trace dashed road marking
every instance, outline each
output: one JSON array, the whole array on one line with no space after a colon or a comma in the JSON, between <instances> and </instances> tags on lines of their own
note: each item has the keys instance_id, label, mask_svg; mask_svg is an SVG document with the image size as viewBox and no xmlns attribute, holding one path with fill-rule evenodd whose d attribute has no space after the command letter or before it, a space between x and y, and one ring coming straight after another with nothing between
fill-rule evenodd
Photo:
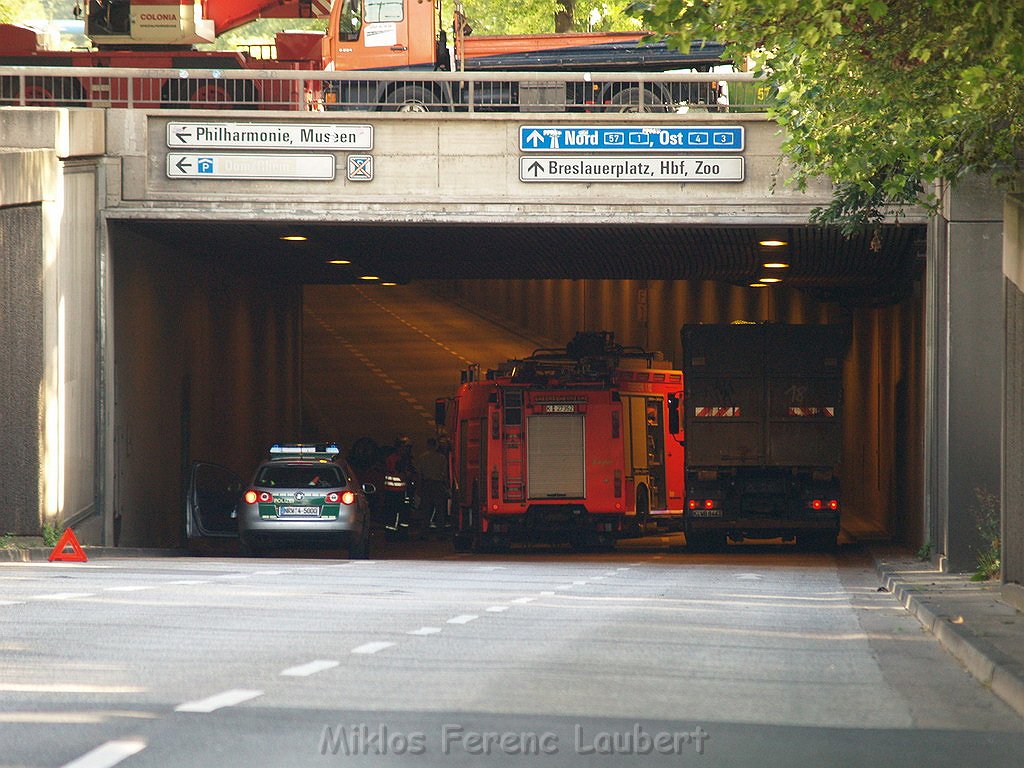
<instances>
[{"instance_id":1,"label":"dashed road marking","mask_svg":"<svg viewBox=\"0 0 1024 768\"><path fill-rule=\"evenodd\" d=\"M441 633L442 628L425 626L418 629L407 632L410 635L423 636Z\"/></svg>"},{"instance_id":2,"label":"dashed road marking","mask_svg":"<svg viewBox=\"0 0 1024 768\"><path fill-rule=\"evenodd\" d=\"M464 614L452 618L447 620L447 623L452 624L466 624L479 618L479 616L471 614Z\"/></svg>"},{"instance_id":3,"label":"dashed road marking","mask_svg":"<svg viewBox=\"0 0 1024 768\"><path fill-rule=\"evenodd\" d=\"M147 745L145 741L138 739L123 739L107 742L76 759L64 764L61 768L109 768L136 754L144 749Z\"/></svg>"},{"instance_id":4,"label":"dashed road marking","mask_svg":"<svg viewBox=\"0 0 1024 768\"><path fill-rule=\"evenodd\" d=\"M25 603L22 601L18 601L0 600L0 606L5 606L22 605Z\"/></svg>"},{"instance_id":5,"label":"dashed road marking","mask_svg":"<svg viewBox=\"0 0 1024 768\"><path fill-rule=\"evenodd\" d=\"M382 650L395 646L397 643L384 641L377 641L363 644L352 649L350 653L357 654L374 654Z\"/></svg>"},{"instance_id":6,"label":"dashed road marking","mask_svg":"<svg viewBox=\"0 0 1024 768\"><path fill-rule=\"evenodd\" d=\"M292 667L284 670L280 673L282 676L301 677L305 677L339 666L340 662L335 660L316 660L305 664Z\"/></svg>"},{"instance_id":7,"label":"dashed road marking","mask_svg":"<svg viewBox=\"0 0 1024 768\"><path fill-rule=\"evenodd\" d=\"M263 695L264 691L248 689L232 689L206 698L184 703L174 708L178 712L201 713L209 713L219 709L236 705Z\"/></svg>"},{"instance_id":8,"label":"dashed road marking","mask_svg":"<svg viewBox=\"0 0 1024 768\"><path fill-rule=\"evenodd\" d=\"M211 582L207 580L176 580L172 581L166 582L166 584L171 585L188 585L186 586L208 584Z\"/></svg>"},{"instance_id":9,"label":"dashed road marking","mask_svg":"<svg viewBox=\"0 0 1024 768\"><path fill-rule=\"evenodd\" d=\"M486 612L497 613L503 612L508 610L508 606L493 606L486 608Z\"/></svg>"},{"instance_id":10,"label":"dashed road marking","mask_svg":"<svg viewBox=\"0 0 1024 768\"><path fill-rule=\"evenodd\" d=\"M40 600L67 600L91 597L96 593L83 593L67 592L65 593L56 593L45 595L39 595L33 596L29 599Z\"/></svg>"},{"instance_id":11,"label":"dashed road marking","mask_svg":"<svg viewBox=\"0 0 1024 768\"><path fill-rule=\"evenodd\" d=\"M523 597L512 600L511 603L516 604L526 604L534 601L537 599L534 597Z\"/></svg>"},{"instance_id":12,"label":"dashed road marking","mask_svg":"<svg viewBox=\"0 0 1024 768\"><path fill-rule=\"evenodd\" d=\"M111 592L135 592L149 590L154 588L153 586L143 585L128 585L124 586L118 586L105 588L104 591Z\"/></svg>"},{"instance_id":13,"label":"dashed road marking","mask_svg":"<svg viewBox=\"0 0 1024 768\"><path fill-rule=\"evenodd\" d=\"M582 585L586 585L588 582L584 580L573 581L573 585L578 585L576 586Z\"/></svg>"},{"instance_id":14,"label":"dashed road marking","mask_svg":"<svg viewBox=\"0 0 1024 768\"><path fill-rule=\"evenodd\" d=\"M543 591L539 593L542 596L554 596L556 593L553 591Z\"/></svg>"}]
</instances>

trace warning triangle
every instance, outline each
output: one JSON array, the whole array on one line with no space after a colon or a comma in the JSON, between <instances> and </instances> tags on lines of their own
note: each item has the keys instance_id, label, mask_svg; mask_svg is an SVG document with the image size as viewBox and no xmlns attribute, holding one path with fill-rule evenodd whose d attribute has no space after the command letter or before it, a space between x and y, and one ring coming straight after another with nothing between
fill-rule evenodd
<instances>
[{"instance_id":1,"label":"warning triangle","mask_svg":"<svg viewBox=\"0 0 1024 768\"><path fill-rule=\"evenodd\" d=\"M74 534L71 528L66 529L56 545L48 557L48 561L86 562L87 558L83 550ZM69 553L64 551L69 544L73 550Z\"/></svg>"}]
</instances>

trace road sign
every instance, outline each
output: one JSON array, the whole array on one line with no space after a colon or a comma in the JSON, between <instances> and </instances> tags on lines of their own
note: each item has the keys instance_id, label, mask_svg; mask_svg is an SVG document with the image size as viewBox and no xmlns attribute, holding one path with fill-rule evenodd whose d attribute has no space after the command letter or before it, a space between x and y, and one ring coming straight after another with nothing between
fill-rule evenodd
<instances>
[{"instance_id":1,"label":"road sign","mask_svg":"<svg viewBox=\"0 0 1024 768\"><path fill-rule=\"evenodd\" d=\"M229 123L207 122L169 122L167 126L166 143L169 148L191 147L200 148L212 148L286 150L342 150L365 151L373 148L373 127L369 125L344 125L324 123Z\"/></svg>"},{"instance_id":2,"label":"road sign","mask_svg":"<svg viewBox=\"0 0 1024 768\"><path fill-rule=\"evenodd\" d=\"M615 152L743 151L744 147L744 126L592 126L586 127L564 126L519 126L520 151Z\"/></svg>"},{"instance_id":3,"label":"road sign","mask_svg":"<svg viewBox=\"0 0 1024 768\"><path fill-rule=\"evenodd\" d=\"M335 157L331 154L232 154L178 153L168 152L166 171L168 178L229 179L272 180L333 180L335 176Z\"/></svg>"},{"instance_id":4,"label":"road sign","mask_svg":"<svg viewBox=\"0 0 1024 768\"><path fill-rule=\"evenodd\" d=\"M744 181L744 158L738 156L704 157L688 156L642 156L620 157L598 156L528 156L520 158L520 180L526 182L738 182Z\"/></svg>"},{"instance_id":5,"label":"road sign","mask_svg":"<svg viewBox=\"0 0 1024 768\"><path fill-rule=\"evenodd\" d=\"M373 177L373 155L360 155L352 154L347 157L347 179L350 181L372 181Z\"/></svg>"}]
</instances>

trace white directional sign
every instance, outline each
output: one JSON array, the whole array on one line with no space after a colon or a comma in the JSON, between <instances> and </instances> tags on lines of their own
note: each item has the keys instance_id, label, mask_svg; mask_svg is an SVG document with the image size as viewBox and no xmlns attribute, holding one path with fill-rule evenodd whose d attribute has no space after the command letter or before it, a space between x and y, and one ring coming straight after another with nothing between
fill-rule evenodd
<instances>
[{"instance_id":1,"label":"white directional sign","mask_svg":"<svg viewBox=\"0 0 1024 768\"><path fill-rule=\"evenodd\" d=\"M168 148L212 148L284 150L342 150L365 151L373 148L373 127L369 125L342 125L323 123L229 123L199 122L170 122L167 126L166 140Z\"/></svg>"},{"instance_id":2,"label":"white directional sign","mask_svg":"<svg viewBox=\"0 0 1024 768\"><path fill-rule=\"evenodd\" d=\"M526 182L738 182L744 181L744 158L737 156L709 157L687 156L637 156L633 157L585 156L529 156L520 158L520 180Z\"/></svg>"},{"instance_id":3,"label":"white directional sign","mask_svg":"<svg viewBox=\"0 0 1024 768\"><path fill-rule=\"evenodd\" d=\"M335 176L335 157L331 154L274 154L268 153L248 154L175 153L168 152L166 171L168 178L280 180L333 180Z\"/></svg>"}]
</instances>

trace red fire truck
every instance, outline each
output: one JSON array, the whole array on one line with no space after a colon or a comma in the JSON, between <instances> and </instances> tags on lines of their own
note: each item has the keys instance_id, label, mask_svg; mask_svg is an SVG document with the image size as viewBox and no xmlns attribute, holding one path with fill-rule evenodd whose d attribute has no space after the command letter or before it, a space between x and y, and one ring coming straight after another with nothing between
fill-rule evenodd
<instances>
[{"instance_id":1,"label":"red fire truck","mask_svg":"<svg viewBox=\"0 0 1024 768\"><path fill-rule=\"evenodd\" d=\"M75 5L94 50L49 51L41 34L24 26L0 23L0 66L97 67L97 77L31 77L27 81L0 72L0 104L160 107L279 108L300 105L408 111L454 109L471 102L483 108L496 105L503 108L543 96L513 93L518 83L476 84L475 89L461 81L439 84L357 80L329 80L321 97L321 80L309 80L310 99L296 98L287 90L303 87L288 80L205 79L189 77L188 70L286 69L320 71L575 71L580 72L665 71L684 68L705 71L722 61L723 45L697 43L688 51L678 52L659 40L638 46L645 32L473 36L458 2L450 25L443 22L441 0L272 0L83 0ZM566 93L551 96L556 103L602 105L602 109L621 111L672 111L678 103L715 102L717 86L688 84L647 84L642 91L636 84L613 82L568 84ZM299 18L325 17L327 31L279 32L274 58L253 57L250 51L199 51L192 46L213 42L219 35L257 18ZM101 77L103 68L139 68L175 71L146 78L132 90L126 78Z\"/></svg>"},{"instance_id":2,"label":"red fire truck","mask_svg":"<svg viewBox=\"0 0 1024 768\"><path fill-rule=\"evenodd\" d=\"M468 369L454 398L438 401L438 420L450 434L456 548L460 550L505 547L518 542L542 541L580 546L608 546L617 539L658 530L681 530L683 510L684 452L679 414L683 375L650 352L615 344L612 332L581 332L563 349L541 349L525 359L510 360L482 376L478 365Z\"/></svg>"}]
</instances>

